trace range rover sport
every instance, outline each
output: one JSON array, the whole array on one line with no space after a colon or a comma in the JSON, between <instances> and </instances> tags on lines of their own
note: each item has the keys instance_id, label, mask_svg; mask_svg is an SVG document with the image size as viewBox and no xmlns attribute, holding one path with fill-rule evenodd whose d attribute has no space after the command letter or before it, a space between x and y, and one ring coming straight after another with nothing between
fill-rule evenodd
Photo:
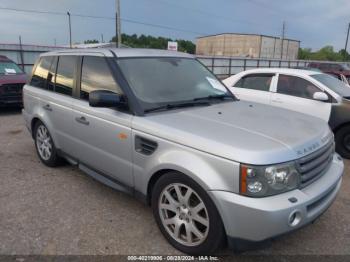
<instances>
[{"instance_id":1,"label":"range rover sport","mask_svg":"<svg viewBox=\"0 0 350 262\"><path fill-rule=\"evenodd\" d=\"M188 254L206 254L216 252L226 241L231 248L238 249L244 244L260 241L295 230L313 221L330 206L340 188L344 167L342 159L334 152L334 137L326 122L303 114L260 104L240 101L209 71L191 55L171 51L132 49L79 49L53 52L42 54L34 67L31 78L24 88L24 104L23 115L27 126L32 135L39 158L46 166L55 167L63 157L97 180L119 190L129 193L151 205L156 222L165 237L174 247Z\"/></svg>"}]
</instances>

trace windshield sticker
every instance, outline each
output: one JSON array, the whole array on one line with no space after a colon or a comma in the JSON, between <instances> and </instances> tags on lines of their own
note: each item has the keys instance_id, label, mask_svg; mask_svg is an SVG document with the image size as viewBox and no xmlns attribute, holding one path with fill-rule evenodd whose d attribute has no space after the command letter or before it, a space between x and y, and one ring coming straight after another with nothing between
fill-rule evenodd
<instances>
[{"instance_id":1,"label":"windshield sticker","mask_svg":"<svg viewBox=\"0 0 350 262\"><path fill-rule=\"evenodd\" d=\"M5 68L5 73L12 74L16 74L16 73L15 69L9 68Z\"/></svg>"},{"instance_id":2,"label":"windshield sticker","mask_svg":"<svg viewBox=\"0 0 350 262\"><path fill-rule=\"evenodd\" d=\"M215 79L208 77L206 77L208 81L211 85L214 88L221 91L226 92L226 89L221 82Z\"/></svg>"}]
</instances>

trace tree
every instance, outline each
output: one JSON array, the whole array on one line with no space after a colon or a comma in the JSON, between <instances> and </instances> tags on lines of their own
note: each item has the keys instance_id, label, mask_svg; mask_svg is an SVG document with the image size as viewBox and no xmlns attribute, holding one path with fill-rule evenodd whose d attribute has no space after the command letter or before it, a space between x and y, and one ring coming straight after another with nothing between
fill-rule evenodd
<instances>
[{"instance_id":1,"label":"tree","mask_svg":"<svg viewBox=\"0 0 350 262\"><path fill-rule=\"evenodd\" d=\"M122 44L135 48L148 48L163 49L167 49L167 45L168 41L174 41L178 42L178 50L180 51L189 53L194 54L195 52L195 45L193 42L186 40L180 40L182 39L174 40L169 38L159 37L155 37L148 35L147 36L142 34L139 37L135 34L132 35L122 34ZM111 41L111 42L115 42L116 38L114 36Z\"/></svg>"},{"instance_id":2,"label":"tree","mask_svg":"<svg viewBox=\"0 0 350 262\"><path fill-rule=\"evenodd\" d=\"M91 40L86 40L85 39L84 44L90 44L99 43L99 41L95 39Z\"/></svg>"},{"instance_id":3,"label":"tree","mask_svg":"<svg viewBox=\"0 0 350 262\"><path fill-rule=\"evenodd\" d=\"M338 52L334 51L334 50L333 46L326 46L315 52L312 52L310 48L300 48L299 50L298 57L299 59L308 60L315 60L334 61L348 61L350 60L350 56L348 52L343 49Z\"/></svg>"}]
</instances>

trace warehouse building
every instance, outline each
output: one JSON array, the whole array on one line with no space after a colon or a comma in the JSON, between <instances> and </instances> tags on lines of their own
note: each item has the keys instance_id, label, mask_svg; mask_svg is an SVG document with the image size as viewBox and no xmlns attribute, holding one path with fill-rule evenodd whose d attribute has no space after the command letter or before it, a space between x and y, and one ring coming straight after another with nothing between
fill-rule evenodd
<instances>
[{"instance_id":1,"label":"warehouse building","mask_svg":"<svg viewBox=\"0 0 350 262\"><path fill-rule=\"evenodd\" d=\"M196 55L217 56L242 57L260 58L293 60L297 59L300 45L300 41L288 39L281 40L281 38L271 36L250 34L223 33L225 34L212 35L196 38ZM281 57L281 49L283 51Z\"/></svg>"}]
</instances>

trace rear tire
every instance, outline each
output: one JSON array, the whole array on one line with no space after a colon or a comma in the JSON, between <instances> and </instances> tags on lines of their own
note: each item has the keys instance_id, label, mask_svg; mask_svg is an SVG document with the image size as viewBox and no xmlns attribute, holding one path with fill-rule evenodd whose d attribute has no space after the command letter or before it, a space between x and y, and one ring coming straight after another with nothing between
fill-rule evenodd
<instances>
[{"instance_id":1,"label":"rear tire","mask_svg":"<svg viewBox=\"0 0 350 262\"><path fill-rule=\"evenodd\" d=\"M37 121L37 122L34 127L34 137L36 150L38 155L41 162L50 167L54 167L58 166L61 162L61 158L58 156L56 146L55 148L54 142L47 128L41 121Z\"/></svg>"},{"instance_id":2,"label":"rear tire","mask_svg":"<svg viewBox=\"0 0 350 262\"><path fill-rule=\"evenodd\" d=\"M162 233L169 242L177 249L187 254L194 255L199 255L212 254L219 250L223 244L226 236L223 224L215 205L207 193L198 184L188 177L178 172L170 172L160 177L154 186L152 193L152 208L155 219Z\"/></svg>"},{"instance_id":3,"label":"rear tire","mask_svg":"<svg viewBox=\"0 0 350 262\"><path fill-rule=\"evenodd\" d=\"M338 153L344 158L350 159L350 126L345 126L338 130L335 135L336 148L336 152Z\"/></svg>"}]
</instances>

